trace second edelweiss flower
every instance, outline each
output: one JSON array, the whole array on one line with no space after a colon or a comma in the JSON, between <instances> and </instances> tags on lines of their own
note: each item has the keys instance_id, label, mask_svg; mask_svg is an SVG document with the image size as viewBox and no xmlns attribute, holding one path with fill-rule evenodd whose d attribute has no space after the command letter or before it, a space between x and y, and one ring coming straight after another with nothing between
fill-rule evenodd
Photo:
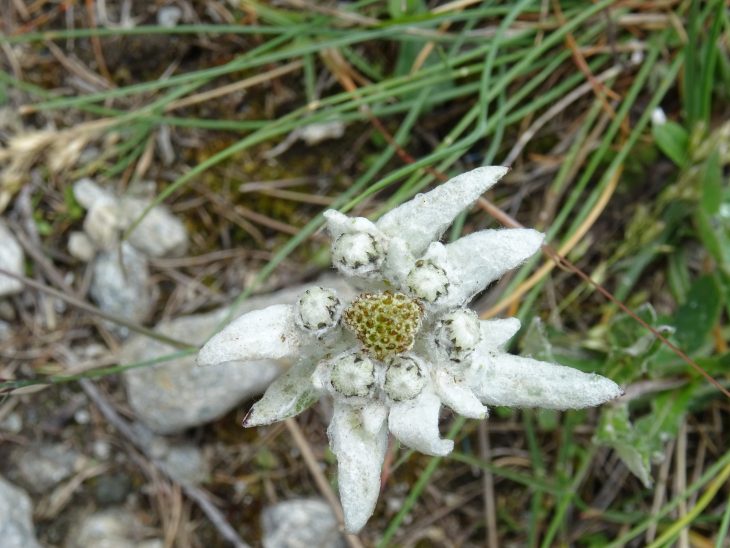
<instances>
[{"instance_id":1,"label":"second edelweiss flower","mask_svg":"<svg viewBox=\"0 0 730 548\"><path fill-rule=\"evenodd\" d=\"M438 421L441 404L468 418L487 417L485 404L560 409L598 405L621 394L619 387L607 378L574 369L505 353L504 346L520 327L518 319L480 320L466 305L478 293L504 273L518 266L539 249L544 235L530 229L482 230L445 245L438 241L455 217L507 173L507 167L491 166L473 170L399 206L374 223L364 218L351 218L331 209L324 213L332 240L333 265L361 292L352 302L345 302L331 289L316 287L306 290L294 306L279 305L242 315L214 337L200 350L198 362L208 366L229 361L290 358L296 363L270 386L245 419L244 426L266 425L299 414L326 392L334 399L334 414L327 433L338 462L338 480L347 531L357 532L371 516L379 494L381 469L387 446L388 430L406 446L430 455L447 455L454 443L439 436Z\"/></svg>"}]
</instances>

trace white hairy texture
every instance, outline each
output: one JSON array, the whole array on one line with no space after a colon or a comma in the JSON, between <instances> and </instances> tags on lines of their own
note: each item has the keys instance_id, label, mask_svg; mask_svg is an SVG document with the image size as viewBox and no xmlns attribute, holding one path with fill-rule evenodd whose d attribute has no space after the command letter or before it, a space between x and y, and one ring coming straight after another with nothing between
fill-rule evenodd
<instances>
[{"instance_id":1,"label":"white hairy texture","mask_svg":"<svg viewBox=\"0 0 730 548\"><path fill-rule=\"evenodd\" d=\"M297 324L301 328L315 333L319 335L332 328L338 324L341 316L343 307L341 302L334 290L320 287L312 287L302 294L297 302L295 309L295 317Z\"/></svg>"},{"instance_id":2,"label":"white hairy texture","mask_svg":"<svg viewBox=\"0 0 730 548\"><path fill-rule=\"evenodd\" d=\"M447 406L457 413L466 417L478 419L482 419L489 415L486 407L481 404L479 400L472 391L470 386L462 379L457 379L449 372L442 369L437 369L434 375L434 387L443 404Z\"/></svg>"},{"instance_id":3,"label":"white hairy texture","mask_svg":"<svg viewBox=\"0 0 730 548\"><path fill-rule=\"evenodd\" d=\"M558 410L573 409L599 405L620 396L623 392L613 381L599 375L586 373L567 367L509 354L475 355L473 367L469 372L470 384L481 401L485 404L516 407L539 407Z\"/></svg>"},{"instance_id":4,"label":"white hairy texture","mask_svg":"<svg viewBox=\"0 0 730 548\"><path fill-rule=\"evenodd\" d=\"M378 400L372 400L361 407L360 416L362 420L362 427L371 435L375 435L377 434L387 418L389 408Z\"/></svg>"},{"instance_id":5,"label":"white hairy texture","mask_svg":"<svg viewBox=\"0 0 730 548\"><path fill-rule=\"evenodd\" d=\"M543 233L530 229L501 229L499 230L484 230L463 237L444 246L453 274L452 284L448 297L444 302L452 306L460 306L467 302L490 283L508 271L518 266L535 253L540 247L544 239Z\"/></svg>"},{"instance_id":6,"label":"white hairy texture","mask_svg":"<svg viewBox=\"0 0 730 548\"><path fill-rule=\"evenodd\" d=\"M478 348L478 352L486 352L496 350L502 350L513 336L519 331L521 324L518 318L506 318L504 319L480 320L480 341Z\"/></svg>"},{"instance_id":7,"label":"white hairy texture","mask_svg":"<svg viewBox=\"0 0 730 548\"><path fill-rule=\"evenodd\" d=\"M379 219L376 225L387 236L400 238L406 242L413 254L417 256L423 253L431 242L438 240L459 213L470 206L487 190L502 178L510 169L500 166L488 166L478 168L453 178L428 193L418 195L411 200L392 210Z\"/></svg>"},{"instance_id":8,"label":"white hairy texture","mask_svg":"<svg viewBox=\"0 0 730 548\"><path fill-rule=\"evenodd\" d=\"M377 239L375 235L365 232L344 233L335 240L332 247L332 257L333 263L340 271L349 276L368 277L379 277L379 270L385 259L384 242Z\"/></svg>"},{"instance_id":9,"label":"white hairy texture","mask_svg":"<svg viewBox=\"0 0 730 548\"><path fill-rule=\"evenodd\" d=\"M333 242L340 236L345 233L368 233L373 235L380 239L384 239L383 235L373 222L363 217L349 217L335 210L327 210L323 213L326 223L327 228Z\"/></svg>"},{"instance_id":10,"label":"white hairy texture","mask_svg":"<svg viewBox=\"0 0 730 548\"><path fill-rule=\"evenodd\" d=\"M393 404L390 410L388 421L389 429L397 439L405 445L422 453L434 456L443 456L451 452L453 448L453 440L441 440L438 425L439 411L441 404L440 398L435 394L429 391L423 391L417 398Z\"/></svg>"},{"instance_id":11,"label":"white hairy texture","mask_svg":"<svg viewBox=\"0 0 730 548\"><path fill-rule=\"evenodd\" d=\"M0 267L18 275L24 275L24 254L20 245L8 227L0 220ZM0 275L0 297L20 292L23 288L23 284L16 279Z\"/></svg>"},{"instance_id":12,"label":"white hairy texture","mask_svg":"<svg viewBox=\"0 0 730 548\"><path fill-rule=\"evenodd\" d=\"M468 309L458 309L446 314L441 320L437 329L437 340L440 346L446 350L451 360L459 362L467 358L473 351L480 341L480 324L476 313Z\"/></svg>"},{"instance_id":13,"label":"white hairy texture","mask_svg":"<svg viewBox=\"0 0 730 548\"><path fill-rule=\"evenodd\" d=\"M198 355L198 364L204 366L220 364L225 362L267 359L280 359L298 354L301 342L301 335L294 322L293 305L275 305L242 315L214 336L203 346Z\"/></svg>"},{"instance_id":14,"label":"white hairy texture","mask_svg":"<svg viewBox=\"0 0 730 548\"><path fill-rule=\"evenodd\" d=\"M391 238L388 244L388 252L382 268L383 277L387 280L395 287L407 294L408 290L406 279L408 275L415 263L415 259L408 248L405 242L399 238Z\"/></svg>"},{"instance_id":15,"label":"white hairy texture","mask_svg":"<svg viewBox=\"0 0 730 548\"><path fill-rule=\"evenodd\" d=\"M406 283L408 290L416 297L429 303L432 303L447 295L450 284L449 280L444 269L427 260L418 260L407 276Z\"/></svg>"},{"instance_id":16,"label":"white hairy texture","mask_svg":"<svg viewBox=\"0 0 730 548\"><path fill-rule=\"evenodd\" d=\"M332 387L337 393L346 397L365 397L369 395L374 386L376 373L374 363L366 356L355 353L343 355L331 361L330 380Z\"/></svg>"},{"instance_id":17,"label":"white hairy texture","mask_svg":"<svg viewBox=\"0 0 730 548\"><path fill-rule=\"evenodd\" d=\"M385 378L383 387L385 392L392 401L403 401L415 398L423 389L427 381L425 368L421 365L416 357L412 356L402 356L393 358L389 362L385 374Z\"/></svg>"},{"instance_id":18,"label":"white hairy texture","mask_svg":"<svg viewBox=\"0 0 730 548\"><path fill-rule=\"evenodd\" d=\"M297 415L318 400L319 394L312 384L311 379L316 363L308 359L302 359L277 378L267 389L264 395L252 408L244 420L243 426L248 427L267 425Z\"/></svg>"},{"instance_id":19,"label":"white hairy texture","mask_svg":"<svg viewBox=\"0 0 730 548\"><path fill-rule=\"evenodd\" d=\"M337 458L338 466L338 483L345 521L345 527L348 532L357 532L363 527L373 512L379 495L381 470L387 446L388 437L384 414L380 414L381 422L379 426L371 423L368 428L364 428L360 408L335 400L333 417L328 429L331 448Z\"/></svg>"}]
</instances>

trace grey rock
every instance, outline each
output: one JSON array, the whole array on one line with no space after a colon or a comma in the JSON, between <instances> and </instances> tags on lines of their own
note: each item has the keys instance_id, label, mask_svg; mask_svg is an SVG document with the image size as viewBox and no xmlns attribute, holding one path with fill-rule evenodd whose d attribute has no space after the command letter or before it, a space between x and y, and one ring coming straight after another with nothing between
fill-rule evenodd
<instances>
[{"instance_id":1,"label":"grey rock","mask_svg":"<svg viewBox=\"0 0 730 548\"><path fill-rule=\"evenodd\" d=\"M99 249L104 250L111 250L116 247L119 241L119 237L122 226L118 206L115 201L99 200L88 210L84 219L83 226L85 232L89 238L89 242Z\"/></svg>"},{"instance_id":2,"label":"grey rock","mask_svg":"<svg viewBox=\"0 0 730 548\"><path fill-rule=\"evenodd\" d=\"M94 492L94 498L100 505L105 506L123 503L131 491L132 487L132 481L125 473L117 473L100 476L96 481Z\"/></svg>"},{"instance_id":3,"label":"grey rock","mask_svg":"<svg viewBox=\"0 0 730 548\"><path fill-rule=\"evenodd\" d=\"M0 544L5 548L35 548L40 546L36 539L32 519L32 508L31 501L27 494L21 490L0 477Z\"/></svg>"},{"instance_id":4,"label":"grey rock","mask_svg":"<svg viewBox=\"0 0 730 548\"><path fill-rule=\"evenodd\" d=\"M344 539L339 531L338 523L331 509L323 499L296 499L279 503L264 510L262 518L263 532L263 548L339 548L345 546Z\"/></svg>"},{"instance_id":5,"label":"grey rock","mask_svg":"<svg viewBox=\"0 0 730 548\"><path fill-rule=\"evenodd\" d=\"M65 479L69 477L81 466L83 458L78 452L62 444L42 444L19 449L13 452L13 458L15 462L19 481L32 492L41 494L46 492Z\"/></svg>"},{"instance_id":6,"label":"grey rock","mask_svg":"<svg viewBox=\"0 0 730 548\"><path fill-rule=\"evenodd\" d=\"M0 319L0 342L9 340L13 334L13 330L10 323Z\"/></svg>"},{"instance_id":7,"label":"grey rock","mask_svg":"<svg viewBox=\"0 0 730 548\"><path fill-rule=\"evenodd\" d=\"M182 256L188 249L188 235L184 224L165 207L160 205L153 208L145 214L144 218L129 236L128 241L139 250L151 257L174 256ZM120 199L119 208L122 225L127 229L144 212L151 202L143 199L125 196Z\"/></svg>"},{"instance_id":8,"label":"grey rock","mask_svg":"<svg viewBox=\"0 0 730 548\"><path fill-rule=\"evenodd\" d=\"M0 430L16 434L22 431L23 425L23 421L21 416L18 412L14 412L9 414L0 421Z\"/></svg>"},{"instance_id":9,"label":"grey rock","mask_svg":"<svg viewBox=\"0 0 730 548\"><path fill-rule=\"evenodd\" d=\"M231 362L212 367L198 367L193 354L155 365L128 370L123 374L129 402L139 419L156 433L170 434L217 419L247 399L260 394L281 371L281 363L269 360L250 362ZM191 344L201 345L228 315L228 309L220 309L209 313L182 317L157 325L156 331ZM180 351L163 343L139 335L127 341L122 350L122 363L134 363L150 361ZM243 313L275 304L293 303L308 285L290 288L272 294L250 298L233 314L233 318ZM335 288L344 296L351 296L351 291L341 280L329 278L317 283Z\"/></svg>"},{"instance_id":10,"label":"grey rock","mask_svg":"<svg viewBox=\"0 0 730 548\"><path fill-rule=\"evenodd\" d=\"M68 250L71 255L82 262L88 262L92 260L96 252L96 248L94 243L86 232L74 231L69 235L68 246Z\"/></svg>"},{"instance_id":11,"label":"grey rock","mask_svg":"<svg viewBox=\"0 0 730 548\"><path fill-rule=\"evenodd\" d=\"M65 544L67 548L163 548L163 541L158 539L145 539L150 536L151 531L147 530L136 516L123 507L112 508L86 516L76 526L72 527Z\"/></svg>"},{"instance_id":12,"label":"grey rock","mask_svg":"<svg viewBox=\"0 0 730 548\"><path fill-rule=\"evenodd\" d=\"M162 461L167 472L178 482L193 485L201 483L208 480L209 476L209 469L208 464L199 448L192 445L178 445L170 447Z\"/></svg>"},{"instance_id":13,"label":"grey rock","mask_svg":"<svg viewBox=\"0 0 730 548\"><path fill-rule=\"evenodd\" d=\"M24 256L22 248L15 237L7 226L0 219L0 267L20 276L24 274ZM4 275L0 275L0 297L20 292L23 288L23 284L19 281Z\"/></svg>"},{"instance_id":14,"label":"grey rock","mask_svg":"<svg viewBox=\"0 0 730 548\"><path fill-rule=\"evenodd\" d=\"M130 195L118 197L112 192L98 185L89 178L77 181L73 188L76 199L88 211L84 220L84 229L89 238L98 248L110 250L118 242L120 233L130 227L145 211L152 202L148 199ZM151 257L172 256L179 256L185 253L188 247L188 235L184 224L163 205L159 205L152 208L129 236L128 242L144 254ZM80 249L82 257L88 255L88 246L76 239L71 253Z\"/></svg>"},{"instance_id":15,"label":"grey rock","mask_svg":"<svg viewBox=\"0 0 730 548\"><path fill-rule=\"evenodd\" d=\"M91 296L103 311L116 315L137 323L144 321L149 314L153 304L153 300L149 290L148 280L149 276L147 260L145 256L130 245L124 241L121 247L121 253L117 250L99 253L92 264L93 274L90 290ZM109 328L119 335L124 337L128 335L128 328L114 324L110 324Z\"/></svg>"},{"instance_id":16,"label":"grey rock","mask_svg":"<svg viewBox=\"0 0 730 548\"><path fill-rule=\"evenodd\" d=\"M98 185L91 178L84 178L74 182L73 189L74 197L84 209L89 209L99 202L108 202L114 200L114 194Z\"/></svg>"}]
</instances>

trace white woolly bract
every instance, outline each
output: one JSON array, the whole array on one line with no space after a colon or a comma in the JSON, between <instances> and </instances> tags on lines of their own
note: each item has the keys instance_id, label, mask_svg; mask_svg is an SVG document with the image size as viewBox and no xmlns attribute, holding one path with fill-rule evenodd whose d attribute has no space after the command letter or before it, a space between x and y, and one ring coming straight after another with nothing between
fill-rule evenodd
<instances>
[{"instance_id":1,"label":"white woolly bract","mask_svg":"<svg viewBox=\"0 0 730 548\"><path fill-rule=\"evenodd\" d=\"M293 356L297 353L301 343L301 336L294 323L292 305L274 305L267 308L242 315L213 337L203 346L198 355L198 364L203 366L220 364L225 362L267 359L278 359Z\"/></svg>"},{"instance_id":2,"label":"white woolly bract","mask_svg":"<svg viewBox=\"0 0 730 548\"><path fill-rule=\"evenodd\" d=\"M460 212L470 206L487 190L499 181L510 169L500 166L488 166L478 168L453 178L427 193L418 195L411 200L390 211L377 221L376 226L387 236L400 238L405 241L413 254L420 255L431 242L438 240Z\"/></svg>"},{"instance_id":3,"label":"white woolly bract","mask_svg":"<svg viewBox=\"0 0 730 548\"><path fill-rule=\"evenodd\" d=\"M582 372L576 369L509 354L500 353L489 355L475 355L471 371L472 387L483 404L526 408L535 407L563 410L595 406L618 397L622 394L622 390L611 380L596 374Z\"/></svg>"},{"instance_id":4,"label":"white woolly bract","mask_svg":"<svg viewBox=\"0 0 730 548\"><path fill-rule=\"evenodd\" d=\"M422 453L435 456L443 456L451 452L453 448L453 440L441 440L438 425L438 419L441 402L436 394L424 390L417 398L401 402L394 403L391 407L388 422L389 429L400 442Z\"/></svg>"},{"instance_id":5,"label":"white woolly bract","mask_svg":"<svg viewBox=\"0 0 730 548\"><path fill-rule=\"evenodd\" d=\"M353 407L335 400L334 414L328 429L328 434L332 450L337 458L338 466L338 486L344 514L346 528L348 532L357 532L363 527L372 514L379 495L381 469L387 447L387 430L383 415L379 414L380 425L370 424L368 429L363 426L362 411L359 407Z\"/></svg>"}]
</instances>

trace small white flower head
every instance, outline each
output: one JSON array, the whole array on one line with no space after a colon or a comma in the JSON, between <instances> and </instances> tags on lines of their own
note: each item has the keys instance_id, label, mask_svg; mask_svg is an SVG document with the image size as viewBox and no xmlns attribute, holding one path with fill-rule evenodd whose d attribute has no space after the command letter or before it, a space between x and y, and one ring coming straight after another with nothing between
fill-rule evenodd
<instances>
[{"instance_id":1,"label":"small white flower head","mask_svg":"<svg viewBox=\"0 0 730 548\"><path fill-rule=\"evenodd\" d=\"M418 396L427 384L428 372L422 362L415 356L409 355L391 357L388 361L383 386L384 392L394 402L409 400Z\"/></svg>"},{"instance_id":2,"label":"small white flower head","mask_svg":"<svg viewBox=\"0 0 730 548\"><path fill-rule=\"evenodd\" d=\"M445 350L452 362L462 362L471 355L479 343L481 337L479 320L475 312L469 309L461 308L448 313L441 318L438 323L435 340L436 344Z\"/></svg>"},{"instance_id":3,"label":"small white flower head","mask_svg":"<svg viewBox=\"0 0 730 548\"><path fill-rule=\"evenodd\" d=\"M390 211L376 222L330 210L323 213L332 239L332 264L362 292L350 302L343 302L332 290L316 287L305 292L294 306L275 306L243 315L207 342L198 355L201 366L235 360L296 359L296 363L269 387L262 399L254 405L244 424L250 426L269 424L298 414L326 393L334 399L334 414L327 433L338 462L338 481L347 530L354 533L364 526L375 508L380 489L380 474L390 431L402 444L426 454L444 456L453 449L453 441L440 438L438 420L443 405L468 418L483 419L489 414L485 404L563 409L597 405L621 394L619 387L608 379L558 365L507 354L503 348L521 325L516 319L480 320L466 304L489 284L533 255L542 245L543 235L531 229L481 230L444 245L438 241L455 218L507 172L506 167L490 166L467 172Z\"/></svg>"},{"instance_id":4,"label":"small white flower head","mask_svg":"<svg viewBox=\"0 0 730 548\"><path fill-rule=\"evenodd\" d=\"M348 398L357 397L366 397L371 395L375 387L376 381L376 368L374 362L368 357L360 353L348 353L337 358L331 362L329 374L331 387L338 394Z\"/></svg>"},{"instance_id":5,"label":"small white flower head","mask_svg":"<svg viewBox=\"0 0 730 548\"><path fill-rule=\"evenodd\" d=\"M307 290L301 295L296 304L295 319L299 327L314 334L319 336L336 327L340 320L343 307L342 303L333 290L320 287L314 287Z\"/></svg>"},{"instance_id":6,"label":"small white flower head","mask_svg":"<svg viewBox=\"0 0 730 548\"><path fill-rule=\"evenodd\" d=\"M406 283L409 290L416 297L428 303L433 303L448 294L450 282L444 269L434 263L433 261L425 259L420 259L415 262L414 266L410 271L406 279Z\"/></svg>"},{"instance_id":7,"label":"small white flower head","mask_svg":"<svg viewBox=\"0 0 730 548\"><path fill-rule=\"evenodd\" d=\"M333 262L340 271L350 276L371 277L379 271L385 258L384 244L376 235L366 232L342 233L333 243L332 252Z\"/></svg>"}]
</instances>

